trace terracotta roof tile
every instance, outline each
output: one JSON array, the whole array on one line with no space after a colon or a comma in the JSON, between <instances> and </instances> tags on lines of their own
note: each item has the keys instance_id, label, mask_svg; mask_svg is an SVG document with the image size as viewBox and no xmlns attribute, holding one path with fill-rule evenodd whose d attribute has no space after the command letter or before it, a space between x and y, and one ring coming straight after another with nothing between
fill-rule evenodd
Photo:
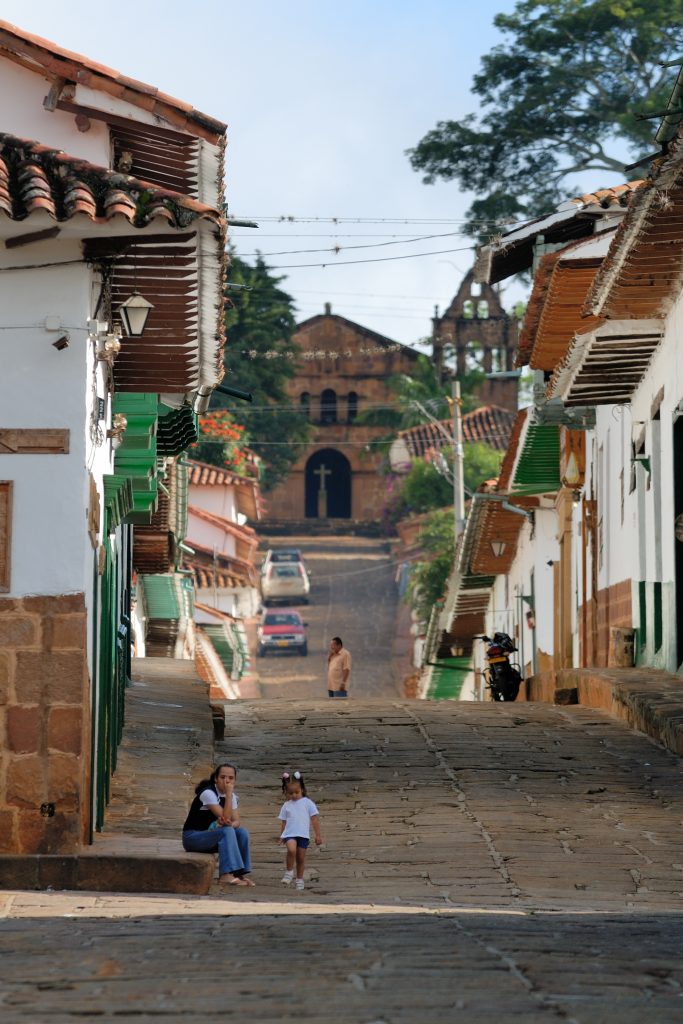
<instances>
[{"instance_id":1,"label":"terracotta roof tile","mask_svg":"<svg viewBox=\"0 0 683 1024\"><path fill-rule=\"evenodd\" d=\"M481 407L462 416L463 439L465 443L485 442L498 451L505 451L516 414L500 407L491 405ZM439 421L439 426L435 423L420 424L399 433L399 437L405 441L410 454L414 458L423 457L450 443L450 439L445 436L444 431L450 436L454 427L451 419Z\"/></svg>"},{"instance_id":2,"label":"terracotta roof tile","mask_svg":"<svg viewBox=\"0 0 683 1024\"><path fill-rule=\"evenodd\" d=\"M227 469L195 460L187 460L189 472L189 483L197 485L214 485L219 486L232 485L253 487L258 485L252 477L245 477L234 473Z\"/></svg>"},{"instance_id":3,"label":"terracotta roof tile","mask_svg":"<svg viewBox=\"0 0 683 1024\"><path fill-rule=\"evenodd\" d=\"M596 317L586 317L583 310L586 297L602 262L610 236L604 232L597 236L572 243L560 250L544 255L538 264L520 335L516 363L518 367L529 365L534 369L553 370L565 354L576 332L586 332L600 322ZM596 240L605 242L600 255L582 259L582 251L597 249Z\"/></svg>"},{"instance_id":4,"label":"terracotta roof tile","mask_svg":"<svg viewBox=\"0 0 683 1024\"><path fill-rule=\"evenodd\" d=\"M175 227L185 227L197 218L205 218L220 224L223 218L219 211L179 193L164 189L130 176L98 166L32 140L24 140L0 131L0 210L13 220L22 220L42 209L59 222L66 221L81 213L94 222L106 222L117 216L124 216L134 227L143 227L159 217Z\"/></svg>"},{"instance_id":5,"label":"terracotta roof tile","mask_svg":"<svg viewBox=\"0 0 683 1024\"><path fill-rule=\"evenodd\" d=\"M681 227L683 216L683 127L679 127L677 136L668 143L667 154L654 162L651 179L635 198L616 233L612 244L587 298L585 312L603 316L609 319L644 319L665 317L683 285L683 234Z\"/></svg>"},{"instance_id":6,"label":"terracotta roof tile","mask_svg":"<svg viewBox=\"0 0 683 1024\"><path fill-rule=\"evenodd\" d=\"M644 180L637 180L599 190L573 198L570 202L580 207L585 212L587 207L599 207L604 210L618 207L625 208L630 201L632 194L644 185Z\"/></svg>"},{"instance_id":7,"label":"terracotta roof tile","mask_svg":"<svg viewBox=\"0 0 683 1024\"><path fill-rule=\"evenodd\" d=\"M50 41L26 31L0 19L0 51L20 58L23 66L35 65L35 70L127 100L141 108L164 118L171 123L209 141L216 142L226 132L225 124L195 109L189 104L165 93L155 87L131 78L116 70L82 55L63 48Z\"/></svg>"}]
</instances>

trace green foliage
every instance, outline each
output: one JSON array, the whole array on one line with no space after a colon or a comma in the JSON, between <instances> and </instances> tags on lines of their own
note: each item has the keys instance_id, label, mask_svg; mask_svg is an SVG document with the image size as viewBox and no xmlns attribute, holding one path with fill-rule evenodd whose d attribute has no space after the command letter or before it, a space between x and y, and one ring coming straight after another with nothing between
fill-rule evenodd
<instances>
[{"instance_id":1,"label":"green foliage","mask_svg":"<svg viewBox=\"0 0 683 1024\"><path fill-rule=\"evenodd\" d=\"M253 406L215 392L211 409L230 408L244 427L252 449L264 459L265 470L263 484L266 491L285 478L291 465L299 456L302 444L309 439L311 428L305 416L291 406L291 400L285 390L287 382L295 376L298 349L291 339L296 327L293 298L279 287L282 278L273 275L260 256L253 267L232 254L229 284L245 286L226 290L227 309L225 319L228 336L224 356L226 376L223 382L253 392Z\"/></svg>"},{"instance_id":2,"label":"green foliage","mask_svg":"<svg viewBox=\"0 0 683 1024\"><path fill-rule=\"evenodd\" d=\"M431 513L420 535L420 545L425 555L424 559L416 564L411 574L408 594L411 605L423 620L427 620L435 603L444 595L449 575L453 566L455 545L454 540L454 525L452 509L440 509Z\"/></svg>"},{"instance_id":3,"label":"green foliage","mask_svg":"<svg viewBox=\"0 0 683 1024\"><path fill-rule=\"evenodd\" d=\"M467 490L473 493L484 481L498 477L503 457L503 453L493 448L484 441L464 444L464 483Z\"/></svg>"},{"instance_id":4,"label":"green foliage","mask_svg":"<svg viewBox=\"0 0 683 1024\"><path fill-rule=\"evenodd\" d=\"M421 459L416 459L410 471L405 477L399 490L392 503L394 507L394 518L397 520L411 514L420 514L453 504L453 486L433 465Z\"/></svg>"},{"instance_id":5,"label":"green foliage","mask_svg":"<svg viewBox=\"0 0 683 1024\"><path fill-rule=\"evenodd\" d=\"M448 419L451 415L451 380L440 381L436 366L425 354L419 354L412 373L395 375L388 379L387 385L395 399L395 405L389 408L371 409L360 413L356 420L358 424L393 428L388 440L392 441L396 431L406 429L429 421L429 416L439 419ZM477 367L473 367L460 377L462 409L463 413L471 411L481 405L476 392L485 378L484 372Z\"/></svg>"},{"instance_id":6,"label":"green foliage","mask_svg":"<svg viewBox=\"0 0 683 1024\"><path fill-rule=\"evenodd\" d=\"M506 38L482 59L481 71L474 77L473 89L481 114L438 123L408 154L414 169L423 173L425 183L452 179L479 197L469 211L468 232L485 240L506 222L552 210L560 199L578 191L570 178L587 171L606 171L609 186L624 180L623 164L651 152L654 121L637 121L635 115L664 109L673 85L673 71L659 65L680 56L683 51L683 0L520 0L511 14L498 14L494 21Z\"/></svg>"}]
</instances>

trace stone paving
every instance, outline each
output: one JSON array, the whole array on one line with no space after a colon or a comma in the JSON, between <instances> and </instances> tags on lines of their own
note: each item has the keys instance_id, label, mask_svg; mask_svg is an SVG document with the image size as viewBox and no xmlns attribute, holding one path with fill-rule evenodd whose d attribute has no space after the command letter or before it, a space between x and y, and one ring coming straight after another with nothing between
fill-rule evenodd
<instances>
[{"instance_id":1,"label":"stone paving","mask_svg":"<svg viewBox=\"0 0 683 1024\"><path fill-rule=\"evenodd\" d=\"M350 692L357 698L397 697L400 693L403 672L392 658L396 626L397 590L394 580L396 565L389 553L387 544L375 539L333 536L329 537L288 538L287 543L301 549L312 576L310 605L298 607L308 624L309 653L306 658L288 653L256 659L255 664L259 677L262 696L269 698L315 699L326 696L326 669L330 638L339 634L354 658ZM272 546L282 544L282 540L272 539Z\"/></svg>"},{"instance_id":2,"label":"stone paving","mask_svg":"<svg viewBox=\"0 0 683 1024\"><path fill-rule=\"evenodd\" d=\"M0 1017L4 1023L132 1018L135 1022L238 1019L260 1022L299 1020L394 1024L427 1021L661 1024L683 1022L683 778L680 759L598 710L535 704L495 705L356 700L341 702L275 700L232 703L222 753L238 760L242 817L252 832L256 890L213 891L208 897L132 896L16 892L0 895ZM282 852L276 844L280 773L286 766L304 769L321 814L324 848L309 852L307 889L299 894L281 886Z\"/></svg>"}]
</instances>

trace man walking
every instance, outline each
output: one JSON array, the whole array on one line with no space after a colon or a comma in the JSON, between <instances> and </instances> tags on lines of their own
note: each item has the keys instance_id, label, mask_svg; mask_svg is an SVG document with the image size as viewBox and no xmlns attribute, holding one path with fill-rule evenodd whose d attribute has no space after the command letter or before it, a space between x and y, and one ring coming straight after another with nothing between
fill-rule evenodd
<instances>
[{"instance_id":1,"label":"man walking","mask_svg":"<svg viewBox=\"0 0 683 1024\"><path fill-rule=\"evenodd\" d=\"M350 675L352 661L350 653L344 648L341 637L335 637L331 640L328 658L327 678L328 686L328 698L348 698L348 683Z\"/></svg>"}]
</instances>

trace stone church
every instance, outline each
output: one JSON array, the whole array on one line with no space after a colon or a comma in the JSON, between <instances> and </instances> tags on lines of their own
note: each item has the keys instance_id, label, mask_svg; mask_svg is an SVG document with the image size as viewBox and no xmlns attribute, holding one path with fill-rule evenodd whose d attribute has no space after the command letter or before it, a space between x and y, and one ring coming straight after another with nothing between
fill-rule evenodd
<instances>
[{"instance_id":1,"label":"stone church","mask_svg":"<svg viewBox=\"0 0 683 1024\"><path fill-rule=\"evenodd\" d=\"M328 303L323 314L314 316L300 323L293 337L301 352L297 376L287 385L291 401L301 407L315 426L313 442L293 467L287 480L268 495L268 519L271 523L323 519L349 519L362 522L379 522L385 501L385 480L378 472L383 457L375 452L373 442L387 434L386 426L361 426L355 421L362 411L395 404L396 397L387 386L388 379L396 374L412 372L418 354L413 350L331 311Z\"/></svg>"},{"instance_id":2,"label":"stone church","mask_svg":"<svg viewBox=\"0 0 683 1024\"><path fill-rule=\"evenodd\" d=\"M458 376L462 377L468 370L477 369L489 373L513 371L518 344L519 324L517 319L508 315L502 306L498 292L491 285L475 283L472 269L464 278L456 294L444 314L433 318L433 360L443 373L446 363L455 368ZM481 405L491 405L516 413L518 405L518 384L516 379L485 379L477 390L477 396Z\"/></svg>"}]
</instances>

